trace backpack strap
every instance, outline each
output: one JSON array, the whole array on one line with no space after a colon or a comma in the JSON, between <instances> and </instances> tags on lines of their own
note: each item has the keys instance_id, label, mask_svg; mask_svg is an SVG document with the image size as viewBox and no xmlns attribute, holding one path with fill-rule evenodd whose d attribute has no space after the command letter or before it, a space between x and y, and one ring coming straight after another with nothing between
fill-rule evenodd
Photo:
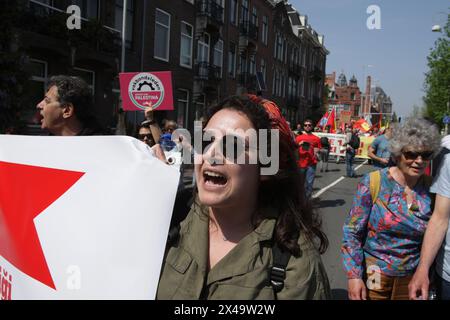
<instances>
[{"instance_id":1,"label":"backpack strap","mask_svg":"<svg viewBox=\"0 0 450 320\"><path fill-rule=\"evenodd\" d=\"M372 203L373 205L378 197L378 195L380 190L381 180L381 174L379 170L377 170L372 172L371 172L369 176L370 184L370 192L372 200Z\"/></svg>"},{"instance_id":2,"label":"backpack strap","mask_svg":"<svg viewBox=\"0 0 450 320\"><path fill-rule=\"evenodd\" d=\"M281 249L273 236L272 243L272 251L273 261L272 265L270 269L270 282L274 291L275 299L277 299L277 295L284 287L284 281L286 277L286 272L287 266L291 256L290 252ZM275 236L275 230L274 233Z\"/></svg>"}]
</instances>

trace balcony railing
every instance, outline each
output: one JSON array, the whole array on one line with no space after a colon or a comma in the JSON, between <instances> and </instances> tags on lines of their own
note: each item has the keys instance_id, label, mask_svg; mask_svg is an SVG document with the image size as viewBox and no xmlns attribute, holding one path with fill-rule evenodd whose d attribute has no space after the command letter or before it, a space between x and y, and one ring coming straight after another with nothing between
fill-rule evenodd
<instances>
[{"instance_id":1,"label":"balcony railing","mask_svg":"<svg viewBox=\"0 0 450 320\"><path fill-rule=\"evenodd\" d=\"M253 22L249 21L242 21L240 24L240 28L239 26L241 36L244 36L256 41L258 40L258 28Z\"/></svg>"},{"instance_id":2,"label":"balcony railing","mask_svg":"<svg viewBox=\"0 0 450 320\"><path fill-rule=\"evenodd\" d=\"M207 16L213 20L215 22L219 24L223 24L224 23L224 19L223 15L224 11L224 8L218 4L213 0L200 0L202 1L197 1L196 8L197 8L197 12L199 15L203 15Z\"/></svg>"},{"instance_id":3,"label":"balcony railing","mask_svg":"<svg viewBox=\"0 0 450 320\"><path fill-rule=\"evenodd\" d=\"M208 62L200 62L196 64L195 72L195 76L200 80L217 81L221 79L221 67L213 65Z\"/></svg>"},{"instance_id":4,"label":"balcony railing","mask_svg":"<svg viewBox=\"0 0 450 320\"><path fill-rule=\"evenodd\" d=\"M255 75L248 73L241 73L239 76L239 84L242 86L256 90L257 84L257 82L256 75Z\"/></svg>"}]
</instances>

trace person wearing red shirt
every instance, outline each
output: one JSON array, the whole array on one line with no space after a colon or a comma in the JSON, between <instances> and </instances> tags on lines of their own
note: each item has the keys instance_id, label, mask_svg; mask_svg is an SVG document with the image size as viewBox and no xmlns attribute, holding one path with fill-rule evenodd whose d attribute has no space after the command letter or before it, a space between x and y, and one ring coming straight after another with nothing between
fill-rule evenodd
<instances>
[{"instance_id":1,"label":"person wearing red shirt","mask_svg":"<svg viewBox=\"0 0 450 320\"><path fill-rule=\"evenodd\" d=\"M318 151L322 148L320 138L316 136L312 133L313 129L313 124L311 120L307 119L304 123L304 132L296 137L296 142L300 148L298 149L299 155L298 166L301 173L305 180L305 195L308 200L312 196L313 185L315 177L316 165L318 161Z\"/></svg>"}]
</instances>

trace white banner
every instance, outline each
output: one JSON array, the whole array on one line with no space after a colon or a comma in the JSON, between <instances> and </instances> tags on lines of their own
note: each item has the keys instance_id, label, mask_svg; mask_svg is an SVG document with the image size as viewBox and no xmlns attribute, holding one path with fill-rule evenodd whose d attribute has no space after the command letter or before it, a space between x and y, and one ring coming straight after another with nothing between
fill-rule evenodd
<instances>
[{"instance_id":1,"label":"white banner","mask_svg":"<svg viewBox=\"0 0 450 320\"><path fill-rule=\"evenodd\" d=\"M313 132L313 134L321 138L322 137L327 137L330 143L330 155L345 157L346 150L346 146L344 144L345 139L346 135L344 134L320 133L322 132Z\"/></svg>"},{"instance_id":2,"label":"white banner","mask_svg":"<svg viewBox=\"0 0 450 320\"><path fill-rule=\"evenodd\" d=\"M41 137L0 135L0 299L155 299L168 230L179 180L179 171L154 158L149 148L143 143L133 138L115 136L93 137Z\"/></svg>"}]
</instances>

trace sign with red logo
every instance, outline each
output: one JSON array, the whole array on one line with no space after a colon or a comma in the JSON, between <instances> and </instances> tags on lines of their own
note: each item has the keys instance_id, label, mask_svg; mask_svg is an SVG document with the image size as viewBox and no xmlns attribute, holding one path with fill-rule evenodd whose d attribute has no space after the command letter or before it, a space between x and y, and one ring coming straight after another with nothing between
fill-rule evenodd
<instances>
[{"instance_id":1,"label":"sign with red logo","mask_svg":"<svg viewBox=\"0 0 450 320\"><path fill-rule=\"evenodd\" d=\"M137 111L144 110L150 102L155 110L174 110L173 102L172 81L171 72L142 72L140 73L121 73L119 76L123 110L128 111Z\"/></svg>"}]
</instances>

